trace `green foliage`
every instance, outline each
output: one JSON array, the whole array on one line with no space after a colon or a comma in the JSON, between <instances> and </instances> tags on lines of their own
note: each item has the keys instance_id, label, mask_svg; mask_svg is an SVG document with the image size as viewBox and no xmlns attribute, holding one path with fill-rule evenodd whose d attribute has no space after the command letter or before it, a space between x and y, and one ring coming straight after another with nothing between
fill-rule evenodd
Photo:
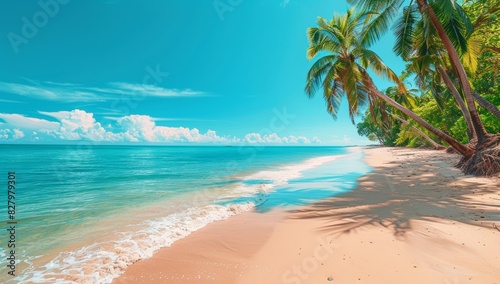
<instances>
[{"instance_id":1,"label":"green foliage","mask_svg":"<svg viewBox=\"0 0 500 284\"><path fill-rule=\"evenodd\" d=\"M342 97L346 96L348 103L349 116L354 124L354 117L361 114L364 106L371 102L369 92L373 92L373 86L367 72L368 69L382 77L387 78L395 82L400 81L394 72L385 65L377 54L367 48L367 44L359 40L367 33L367 28L363 26L370 13L356 13L354 9L349 9L345 15L335 14L330 21L319 17L316 27L312 27L307 30L309 45L306 58L311 59L318 57L310 69L306 77L305 93L311 97L321 90L326 103L327 111L336 119Z\"/></svg>"},{"instance_id":2,"label":"green foliage","mask_svg":"<svg viewBox=\"0 0 500 284\"><path fill-rule=\"evenodd\" d=\"M443 107L440 108L435 99L428 99L412 110L418 115L433 125L445 131L454 138L462 143L467 143L468 140L466 132L467 126L460 110L451 96L443 101ZM371 133L377 133L377 137L381 135L383 143L379 144L390 146L394 145L410 147L415 147L430 146L425 140L407 126L402 127L398 125L390 129L384 131L380 128L373 126L371 128L365 125L372 123L366 116L362 123L358 124L358 134L364 136ZM479 108L480 116L485 126L486 130L490 133L500 133L500 124L498 119L491 114L486 109ZM500 96L491 95L484 97L497 106L500 106ZM439 143L445 143L438 139L433 135L424 129L420 129ZM360 127L366 129L360 132Z\"/></svg>"},{"instance_id":3,"label":"green foliage","mask_svg":"<svg viewBox=\"0 0 500 284\"><path fill-rule=\"evenodd\" d=\"M476 72L470 75L472 85L477 93L496 106L500 108L500 11L500 1L496 0L470 0L464 2L464 9L469 15L475 26L474 36L482 43L482 51L478 59L478 67ZM485 109L478 107L478 111L486 129L490 133L500 133L500 121L491 114Z\"/></svg>"},{"instance_id":4,"label":"green foliage","mask_svg":"<svg viewBox=\"0 0 500 284\"><path fill-rule=\"evenodd\" d=\"M455 100L443 83L441 77L437 72L435 65L442 65L445 69L452 70L442 44L428 18L418 14L414 1L410 1L400 12L399 16L393 15L395 19L393 29L396 36L394 52L408 62L407 71L413 74L421 93L417 104L404 104L419 116L431 124L447 133L462 143L468 143L466 122ZM431 5L438 15L455 47L459 52L464 66L468 72L471 84L476 92L491 103L500 108L500 0L441 1L435 0L427 0ZM416 147L426 146L427 142L423 139L408 125L393 124L390 128L371 127L365 126L373 119L367 119L368 115L358 126L364 128L360 135L366 134L378 137L382 144ZM350 0L351 3L360 4L363 8L393 13L394 11L386 8L396 3L403 4L397 0L384 1L366 0ZM480 117L488 133L500 133L500 121L486 110L481 107L477 106ZM406 96L397 97L398 92L394 88L385 92L402 104ZM421 129L437 142L444 143L426 130ZM379 38L379 34L372 35L370 43ZM381 25L380 31L387 31L387 25ZM409 121L413 126L417 126L415 122ZM390 17L384 15L385 21ZM457 86L456 78L452 78Z\"/></svg>"},{"instance_id":5,"label":"green foliage","mask_svg":"<svg viewBox=\"0 0 500 284\"><path fill-rule=\"evenodd\" d=\"M468 138L466 132L466 124L462 114L459 108L452 97L442 100L443 106L440 108L436 100L429 100L425 103L424 103L414 110L417 114L430 123L446 132L454 138L462 143L468 143Z\"/></svg>"},{"instance_id":6,"label":"green foliage","mask_svg":"<svg viewBox=\"0 0 500 284\"><path fill-rule=\"evenodd\" d=\"M401 126L399 122L395 122L390 125L390 127L384 127L374 123L371 118L369 111L367 111L361 122L356 125L358 134L366 137L371 141L377 142L381 145L386 146L395 146L398 135Z\"/></svg>"},{"instance_id":7,"label":"green foliage","mask_svg":"<svg viewBox=\"0 0 500 284\"><path fill-rule=\"evenodd\" d=\"M469 0L464 2L463 7L465 11L469 16L474 26L475 31L480 37L485 46L494 46L499 47L498 43L500 42L500 2L497 0Z\"/></svg>"},{"instance_id":8,"label":"green foliage","mask_svg":"<svg viewBox=\"0 0 500 284\"><path fill-rule=\"evenodd\" d=\"M411 139L408 144L407 147L414 148L416 148L422 146L421 143L421 141L415 137L416 138Z\"/></svg>"},{"instance_id":9,"label":"green foliage","mask_svg":"<svg viewBox=\"0 0 500 284\"><path fill-rule=\"evenodd\" d=\"M466 134L467 129L467 125L463 116L460 116L456 122L451 126L449 127L450 131L450 134L455 137L462 137L461 141L460 139L459 141L463 143L467 143L467 139L468 141Z\"/></svg>"},{"instance_id":10,"label":"green foliage","mask_svg":"<svg viewBox=\"0 0 500 284\"><path fill-rule=\"evenodd\" d=\"M416 137L414 132L410 130L408 126L405 126L407 127L402 128L400 132L397 134L396 145L400 146L413 147L418 147L422 145L423 144L418 137Z\"/></svg>"},{"instance_id":11,"label":"green foliage","mask_svg":"<svg viewBox=\"0 0 500 284\"><path fill-rule=\"evenodd\" d=\"M486 111L480 111L480 116L483 122L486 129L489 133L500 133L500 123L498 119Z\"/></svg>"}]
</instances>

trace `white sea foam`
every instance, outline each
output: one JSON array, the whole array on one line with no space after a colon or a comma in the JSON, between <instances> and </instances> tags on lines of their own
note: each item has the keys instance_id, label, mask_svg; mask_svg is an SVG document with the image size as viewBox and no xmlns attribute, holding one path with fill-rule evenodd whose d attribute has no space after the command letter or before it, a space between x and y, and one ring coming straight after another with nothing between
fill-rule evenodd
<instances>
[{"instance_id":1,"label":"white sea foam","mask_svg":"<svg viewBox=\"0 0 500 284\"><path fill-rule=\"evenodd\" d=\"M348 155L341 155L337 156L325 156L314 158L309 159L302 163L294 165L284 166L276 170L268 171L260 171L254 174L247 176L247 179L252 180L252 179L259 180L270 180L272 184L267 184L273 186L278 185L282 185L286 184L293 179L299 178L303 175L301 173L307 170L315 168L322 165L347 156Z\"/></svg>"},{"instance_id":2,"label":"white sea foam","mask_svg":"<svg viewBox=\"0 0 500 284\"><path fill-rule=\"evenodd\" d=\"M211 205L200 208L191 208L183 212L144 222L144 229L130 233L124 233L116 240L92 244L73 251L59 253L57 257L39 269L25 274L16 280L23 281L27 280L37 283L109 283L123 272L127 266L139 260L151 257L155 251L162 247L167 247L177 240L182 238L214 221L222 220L253 208L253 204L249 204L223 206L217 205Z\"/></svg>"},{"instance_id":3,"label":"white sea foam","mask_svg":"<svg viewBox=\"0 0 500 284\"><path fill-rule=\"evenodd\" d=\"M139 231L117 233L115 240L94 243L72 251L62 252L47 264L32 271L27 271L14 280L21 282L28 281L39 283L109 283L115 278L123 273L126 267L139 260L151 257L155 251L163 247L167 247L176 241L209 224L252 209L256 206L266 201L267 192L271 191L273 187L285 184L292 179L300 178L302 172L346 156L327 156L309 159L299 164L280 167L275 170L258 172L246 176L244 180L260 180L265 181L259 184L250 185L243 183L226 193L217 200L229 200L240 197L249 197L248 202L241 204L223 203L227 205L203 205L193 202L193 207L183 211L163 217L143 222Z\"/></svg>"}]
</instances>

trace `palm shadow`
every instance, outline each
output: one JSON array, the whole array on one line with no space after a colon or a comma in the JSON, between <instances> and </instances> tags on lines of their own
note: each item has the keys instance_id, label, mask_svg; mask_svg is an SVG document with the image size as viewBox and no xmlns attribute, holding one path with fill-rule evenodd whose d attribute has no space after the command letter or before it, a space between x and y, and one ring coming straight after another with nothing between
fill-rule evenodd
<instances>
[{"instance_id":1,"label":"palm shadow","mask_svg":"<svg viewBox=\"0 0 500 284\"><path fill-rule=\"evenodd\" d=\"M321 231L331 234L347 234L373 226L381 226L391 229L396 237L404 238L405 234L413 229L412 222L419 220L431 222L443 222L447 220L482 227L496 228L495 223L500 221L500 193L498 189L498 180L489 180L468 176L461 182L467 185L459 186L457 177L464 177L462 173L456 169L449 170L452 161L458 160L458 156L443 156L442 152L436 152L435 156L430 158L426 155L420 155L416 154L409 160L404 157L406 149L396 150L396 156L402 159L384 165L385 170L372 173L362 177L358 181L359 187L355 190L336 197L318 202L310 206L291 211L291 218L302 219L315 219L324 221ZM421 165L417 169L414 165Z\"/></svg>"}]
</instances>

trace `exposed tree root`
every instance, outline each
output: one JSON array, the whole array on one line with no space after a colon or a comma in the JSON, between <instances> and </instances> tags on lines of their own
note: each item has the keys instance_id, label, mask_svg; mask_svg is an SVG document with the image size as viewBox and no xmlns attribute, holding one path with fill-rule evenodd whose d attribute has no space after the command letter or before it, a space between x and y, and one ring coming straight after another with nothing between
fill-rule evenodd
<instances>
[{"instance_id":1,"label":"exposed tree root","mask_svg":"<svg viewBox=\"0 0 500 284\"><path fill-rule=\"evenodd\" d=\"M500 175L500 134L488 134L486 138L482 143L478 143L476 147L476 151L473 156L468 159L464 157L461 160L458 165L464 173L469 174L481 176L493 176Z\"/></svg>"}]
</instances>

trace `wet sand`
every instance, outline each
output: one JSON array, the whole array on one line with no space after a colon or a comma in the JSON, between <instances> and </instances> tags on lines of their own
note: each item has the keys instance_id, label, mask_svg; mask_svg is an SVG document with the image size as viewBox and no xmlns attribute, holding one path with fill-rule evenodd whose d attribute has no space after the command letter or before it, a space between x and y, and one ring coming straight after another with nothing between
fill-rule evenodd
<instances>
[{"instance_id":1,"label":"wet sand","mask_svg":"<svg viewBox=\"0 0 500 284\"><path fill-rule=\"evenodd\" d=\"M358 283L500 283L500 180L496 178L481 178L463 175L458 169L452 167L460 157L439 151L392 148L367 148L365 161L374 168L373 172L359 179L357 188L351 192L310 205L290 210L274 210L268 213L247 212L209 225L176 242L170 247L161 249L152 258L134 263L114 283Z\"/></svg>"}]
</instances>

